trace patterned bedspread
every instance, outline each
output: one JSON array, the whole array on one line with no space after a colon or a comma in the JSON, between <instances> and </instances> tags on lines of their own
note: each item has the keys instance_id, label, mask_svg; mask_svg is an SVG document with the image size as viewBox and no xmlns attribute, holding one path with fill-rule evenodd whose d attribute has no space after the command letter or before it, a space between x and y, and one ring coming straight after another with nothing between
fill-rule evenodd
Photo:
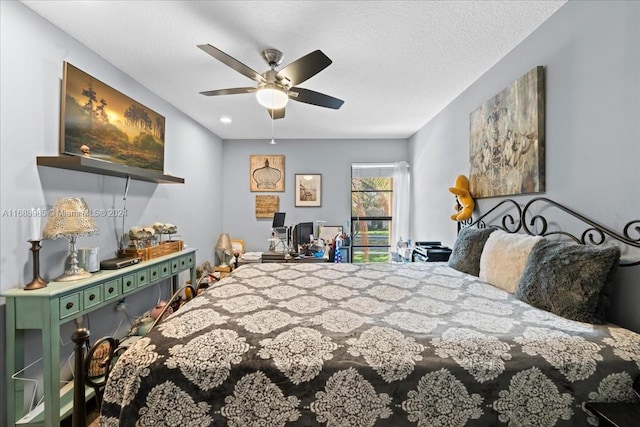
<instances>
[{"instance_id":1,"label":"patterned bedspread","mask_svg":"<svg viewBox=\"0 0 640 427\"><path fill-rule=\"evenodd\" d=\"M378 264L265 264L245 265L194 299L130 348L117 362L105 391L100 425L178 425L281 426L288 425L369 426L558 425L597 425L595 418L582 407L585 401L638 401L631 388L632 379L640 373L640 335L612 325L597 326L570 321L526 305L501 290L440 263Z\"/></svg>"}]
</instances>

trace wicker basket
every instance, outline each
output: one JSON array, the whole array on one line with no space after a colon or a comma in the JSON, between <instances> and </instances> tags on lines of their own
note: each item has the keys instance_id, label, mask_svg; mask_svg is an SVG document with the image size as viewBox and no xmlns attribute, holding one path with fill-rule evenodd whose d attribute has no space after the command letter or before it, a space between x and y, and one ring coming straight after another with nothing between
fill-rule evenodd
<instances>
[{"instance_id":1,"label":"wicker basket","mask_svg":"<svg viewBox=\"0 0 640 427\"><path fill-rule=\"evenodd\" d=\"M173 241L168 241L162 242L158 245L140 249L128 248L123 251L127 257L138 257L145 261L167 255L176 252L182 251L184 246L184 242L180 240L175 240Z\"/></svg>"}]
</instances>

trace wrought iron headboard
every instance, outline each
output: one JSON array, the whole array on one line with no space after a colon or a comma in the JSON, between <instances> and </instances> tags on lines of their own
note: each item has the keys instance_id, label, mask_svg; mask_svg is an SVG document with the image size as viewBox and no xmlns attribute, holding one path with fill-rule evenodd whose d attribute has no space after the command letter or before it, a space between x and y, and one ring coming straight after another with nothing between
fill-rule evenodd
<instances>
[{"instance_id":1,"label":"wrought iron headboard","mask_svg":"<svg viewBox=\"0 0 640 427\"><path fill-rule=\"evenodd\" d=\"M467 221L463 226L475 226L479 228L484 228L488 226L499 228L510 233L515 233L521 230L530 235L566 237L579 244L592 245L596 246L604 244L608 237L620 245L635 248L640 248L640 219L630 221L624 227L621 234L592 220L570 208L544 197L537 197L528 201L523 207L512 199L504 199L473 221ZM579 221L584 229L579 235L563 230L551 230L550 223L541 212L550 208L556 208ZM619 266L635 266L640 265L640 259L633 262L622 261ZM494 218L490 226L484 222L489 218ZM491 215L502 212L502 216L497 218ZM495 224L496 218L500 224ZM536 209L531 207L536 204Z\"/></svg>"}]
</instances>

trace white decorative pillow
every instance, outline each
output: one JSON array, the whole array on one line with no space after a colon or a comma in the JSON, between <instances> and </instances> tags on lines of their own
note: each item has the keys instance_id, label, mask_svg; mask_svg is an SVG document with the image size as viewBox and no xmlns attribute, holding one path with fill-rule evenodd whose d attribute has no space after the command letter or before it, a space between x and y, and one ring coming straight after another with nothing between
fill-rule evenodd
<instances>
[{"instance_id":1,"label":"white decorative pillow","mask_svg":"<svg viewBox=\"0 0 640 427\"><path fill-rule=\"evenodd\" d=\"M486 242L481 255L480 262L480 271L479 278L489 283L510 293L514 293L517 287L524 270L527 260L535 244L544 239L540 236L535 236L513 233L508 233L502 230L498 230L490 235Z\"/></svg>"}]
</instances>

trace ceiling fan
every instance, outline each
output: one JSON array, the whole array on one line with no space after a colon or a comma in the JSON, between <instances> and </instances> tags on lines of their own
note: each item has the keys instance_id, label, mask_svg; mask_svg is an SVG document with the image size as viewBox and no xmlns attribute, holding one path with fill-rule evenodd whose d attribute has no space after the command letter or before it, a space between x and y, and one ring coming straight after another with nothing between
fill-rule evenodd
<instances>
[{"instance_id":1,"label":"ceiling fan","mask_svg":"<svg viewBox=\"0 0 640 427\"><path fill-rule=\"evenodd\" d=\"M199 92L206 96L212 96L251 93L255 92L258 102L268 109L269 115L272 119L280 119L285 117L285 107L289 99L326 108L339 109L345 101L334 97L297 86L329 66L332 62L322 51L316 50L287 65L278 72L274 69L282 63L283 53L276 49L266 49L262 51L262 56L270 67L267 71L261 74L208 43L197 46L207 53L238 72L258 83L257 87L243 87L214 90Z\"/></svg>"}]
</instances>

